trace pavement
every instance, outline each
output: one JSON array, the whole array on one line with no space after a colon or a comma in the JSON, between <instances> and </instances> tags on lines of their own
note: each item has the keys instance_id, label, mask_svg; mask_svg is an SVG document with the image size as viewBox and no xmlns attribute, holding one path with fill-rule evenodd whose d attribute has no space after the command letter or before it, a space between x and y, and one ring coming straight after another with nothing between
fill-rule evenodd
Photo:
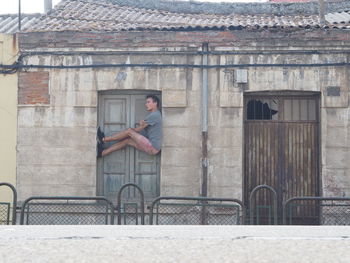
<instances>
[{"instance_id":1,"label":"pavement","mask_svg":"<svg viewBox=\"0 0 350 263\"><path fill-rule=\"evenodd\" d=\"M350 263L350 227L344 226L82 226L0 226L0 263L31 262L95 262L99 263L108 262L226 262L318 262L342 262Z\"/></svg>"}]
</instances>

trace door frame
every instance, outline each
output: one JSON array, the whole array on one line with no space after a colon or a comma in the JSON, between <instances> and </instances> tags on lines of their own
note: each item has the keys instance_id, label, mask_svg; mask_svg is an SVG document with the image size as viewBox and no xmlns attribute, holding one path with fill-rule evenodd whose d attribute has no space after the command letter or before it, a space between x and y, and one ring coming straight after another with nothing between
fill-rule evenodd
<instances>
[{"instance_id":1,"label":"door frame","mask_svg":"<svg viewBox=\"0 0 350 263\"><path fill-rule=\"evenodd\" d=\"M104 95L118 95L116 96L122 95L120 96L127 95L125 96L132 95L141 95L145 96L153 94L159 96L157 97L161 98L162 93L158 90L129 90L125 89L127 90L108 90L98 91L97 96L98 96L97 115L97 126L101 126L100 113L101 107L99 106L103 103L101 102L103 94ZM104 180L100 179L101 177L101 172L103 167L103 163L102 158L97 158L96 165L96 194L99 196L104 196ZM161 174L158 175L156 184L157 184L156 188L157 196L161 195L160 194L160 188ZM159 170L161 171L160 167L161 165L161 159L160 157L159 164ZM161 103L162 99L160 99L159 109L161 109Z\"/></svg>"},{"instance_id":2,"label":"door frame","mask_svg":"<svg viewBox=\"0 0 350 263\"><path fill-rule=\"evenodd\" d=\"M322 128L321 111L321 92L309 91L296 91L288 90L272 91L269 90L265 91L245 91L243 94L243 102L242 131L242 163L243 167L242 184L242 200L244 204L249 204L249 195L246 196L246 167L245 150L246 136L245 132L247 111L247 99L254 97L265 97L269 98L273 97L286 98L311 97L316 98L316 118L318 123L317 134L317 143L316 148L318 157L316 167L317 165L317 173L316 178L318 185L316 189L318 197L323 195L322 188L322 147L321 143L322 141L321 132ZM265 120L268 121L281 122L281 120ZM275 189L277 193L279 189ZM283 211L278 211L281 213Z\"/></svg>"}]
</instances>

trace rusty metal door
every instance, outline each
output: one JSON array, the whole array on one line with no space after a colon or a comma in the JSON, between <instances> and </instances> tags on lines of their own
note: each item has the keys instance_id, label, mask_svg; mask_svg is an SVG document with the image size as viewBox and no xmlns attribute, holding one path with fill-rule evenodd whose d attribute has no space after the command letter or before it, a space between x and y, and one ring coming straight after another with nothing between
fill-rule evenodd
<instances>
[{"instance_id":1,"label":"rusty metal door","mask_svg":"<svg viewBox=\"0 0 350 263\"><path fill-rule=\"evenodd\" d=\"M297 196L319 196L319 95L314 93L282 94L261 93L245 95L244 142L244 194L245 202L248 203L250 192L258 185L265 184L272 187L277 191L278 199L279 223L282 219L282 205L287 199ZM256 215L254 220L256 224L266 224L271 221L272 197L266 190L257 194L254 214ZM302 224L315 224L318 220L318 213L317 209L304 208L300 205L293 221Z\"/></svg>"}]
</instances>

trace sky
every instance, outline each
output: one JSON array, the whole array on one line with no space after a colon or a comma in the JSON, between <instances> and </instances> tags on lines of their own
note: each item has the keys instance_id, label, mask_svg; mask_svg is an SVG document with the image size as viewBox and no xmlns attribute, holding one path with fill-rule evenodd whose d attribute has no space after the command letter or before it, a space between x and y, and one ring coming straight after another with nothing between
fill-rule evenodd
<instances>
[{"instance_id":1,"label":"sky","mask_svg":"<svg viewBox=\"0 0 350 263\"><path fill-rule=\"evenodd\" d=\"M43 13L44 11L44 0L21 0L21 12L24 13ZM18 13L18 6L19 0L0 0L0 14L13 14ZM195 1L212 2L265 2L268 0L213 0L197 0ZM59 2L62 0L52 0L54 6Z\"/></svg>"},{"instance_id":2,"label":"sky","mask_svg":"<svg viewBox=\"0 0 350 263\"><path fill-rule=\"evenodd\" d=\"M44 0L21 0L21 12L24 13L43 13L44 11ZM5 14L18 13L18 6L19 0L0 0L0 14ZM52 0L53 6L62 0Z\"/></svg>"}]
</instances>

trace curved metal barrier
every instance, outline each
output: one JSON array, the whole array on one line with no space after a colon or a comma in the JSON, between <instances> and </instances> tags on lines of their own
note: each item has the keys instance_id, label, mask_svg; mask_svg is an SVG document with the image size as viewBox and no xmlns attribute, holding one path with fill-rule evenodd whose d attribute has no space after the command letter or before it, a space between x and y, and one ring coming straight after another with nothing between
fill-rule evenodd
<instances>
[{"instance_id":1,"label":"curved metal barrier","mask_svg":"<svg viewBox=\"0 0 350 263\"><path fill-rule=\"evenodd\" d=\"M53 197L45 196L37 196L26 199L24 202L21 209L21 213L20 224L45 225L77 225L81 224L88 225L105 225L114 223L114 208L111 201L103 197L75 197L57 196Z\"/></svg>"},{"instance_id":2,"label":"curved metal barrier","mask_svg":"<svg viewBox=\"0 0 350 263\"><path fill-rule=\"evenodd\" d=\"M294 197L289 199L284 203L283 208L283 224L298 225L350 225L350 197Z\"/></svg>"},{"instance_id":3,"label":"curved metal barrier","mask_svg":"<svg viewBox=\"0 0 350 263\"><path fill-rule=\"evenodd\" d=\"M128 220L133 217L134 217L135 222L136 226L138 223L139 213L139 206L137 202L128 202L122 203L122 194L125 189L129 187L133 187L138 190L138 192L140 195L140 206L141 210L140 212L141 224L144 225L145 223L145 207L144 194L141 188L137 185L133 183L127 183L122 186L118 192L117 204L118 214L118 225L122 225L122 216L124 219L124 224L128 224Z\"/></svg>"},{"instance_id":4,"label":"curved metal barrier","mask_svg":"<svg viewBox=\"0 0 350 263\"><path fill-rule=\"evenodd\" d=\"M17 198L17 192L15 188L12 184L4 182L0 182L0 187L3 186L5 186L11 189L13 195L12 208L11 207L11 203L7 202L2 202L2 200L0 200L0 225L4 223L7 225L9 225L12 220L12 225L15 225L16 223L16 218ZM12 210L12 216L11 213L11 208Z\"/></svg>"},{"instance_id":5,"label":"curved metal barrier","mask_svg":"<svg viewBox=\"0 0 350 263\"><path fill-rule=\"evenodd\" d=\"M269 190L273 195L273 212L274 224L277 225L278 218L277 209L277 194L275 190L270 186L266 185L257 185L252 191L249 198L249 208L250 220L250 224L253 225L254 223L254 210L255 210L253 206L253 198L255 198L258 191L265 189Z\"/></svg>"},{"instance_id":6,"label":"curved metal barrier","mask_svg":"<svg viewBox=\"0 0 350 263\"><path fill-rule=\"evenodd\" d=\"M150 208L150 225L154 223L158 225L166 224L177 225L237 225L244 224L245 220L245 208L242 202L238 199L220 198L192 197L180 197L169 196L165 197L159 197L154 200ZM153 221L155 216L155 222Z\"/></svg>"}]
</instances>

